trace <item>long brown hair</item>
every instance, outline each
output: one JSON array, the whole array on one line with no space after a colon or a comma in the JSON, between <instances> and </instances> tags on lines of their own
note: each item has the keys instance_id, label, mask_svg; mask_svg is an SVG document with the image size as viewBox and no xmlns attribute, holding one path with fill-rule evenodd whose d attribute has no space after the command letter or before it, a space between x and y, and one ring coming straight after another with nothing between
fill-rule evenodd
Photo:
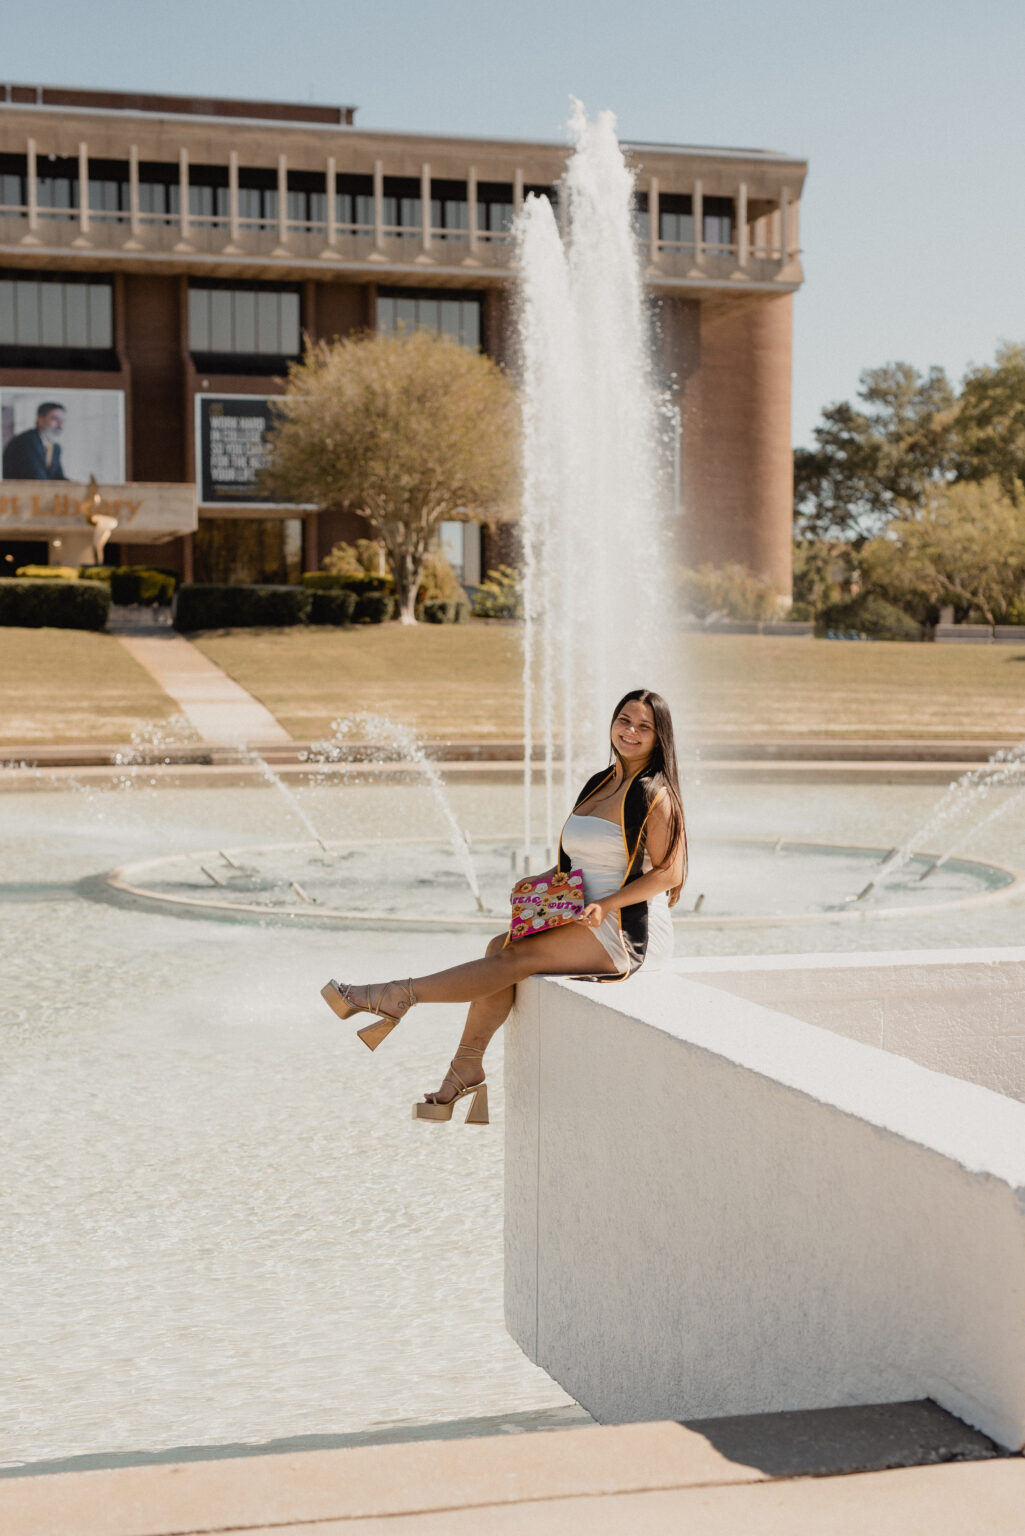
<instances>
[{"instance_id":1,"label":"long brown hair","mask_svg":"<svg viewBox=\"0 0 1025 1536\"><path fill-rule=\"evenodd\" d=\"M679 782L678 767L671 713L664 698L651 690L635 689L625 694L614 709L609 731L627 702L635 701L647 705L652 711L655 733L655 744L647 764L641 771L639 777L644 789L649 810L660 793L664 790L669 812L669 841L665 859L657 868L669 867L682 849L683 857L683 874L680 884L668 892L668 903L671 907L677 903L688 873L688 852L686 827ZM626 777L626 764L613 744L611 753Z\"/></svg>"}]
</instances>

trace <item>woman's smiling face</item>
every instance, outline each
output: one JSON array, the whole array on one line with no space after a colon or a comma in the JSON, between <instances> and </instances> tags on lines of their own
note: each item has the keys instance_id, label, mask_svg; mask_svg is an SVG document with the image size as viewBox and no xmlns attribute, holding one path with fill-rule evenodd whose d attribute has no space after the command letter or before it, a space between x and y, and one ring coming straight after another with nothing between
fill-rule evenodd
<instances>
[{"instance_id":1,"label":"woman's smiling face","mask_svg":"<svg viewBox=\"0 0 1025 1536\"><path fill-rule=\"evenodd\" d=\"M641 767L651 755L655 744L655 722L651 706L638 700L628 700L612 723L611 738L613 747L631 768Z\"/></svg>"}]
</instances>

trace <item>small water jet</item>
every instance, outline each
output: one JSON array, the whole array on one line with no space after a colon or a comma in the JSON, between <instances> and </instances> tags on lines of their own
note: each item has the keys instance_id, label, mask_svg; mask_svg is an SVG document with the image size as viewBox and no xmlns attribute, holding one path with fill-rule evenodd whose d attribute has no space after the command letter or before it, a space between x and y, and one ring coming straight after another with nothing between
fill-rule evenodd
<instances>
[{"instance_id":1,"label":"small water jet","mask_svg":"<svg viewBox=\"0 0 1025 1536\"><path fill-rule=\"evenodd\" d=\"M875 875L850 901L860 903L895 879L915 856L914 850L930 840L951 822L982 804L994 790L1016 784L1025 769L1025 741L1011 748L1001 749L990 756L986 763L966 772L950 785L927 816L900 845L891 849L883 858ZM974 821L943 855L935 857L927 869L917 878L921 881L946 864L956 850L973 834L1007 808L1000 805L981 822Z\"/></svg>"},{"instance_id":2,"label":"small water jet","mask_svg":"<svg viewBox=\"0 0 1025 1536\"><path fill-rule=\"evenodd\" d=\"M410 727L384 716L362 713L334 720L330 738L313 744L305 758L310 763L334 763L351 756L354 742L368 741L391 752L417 770L431 794L438 815L447 834L450 850L474 900L478 912L485 913L488 909L484 903L467 836L454 815L441 773L429 756L422 741Z\"/></svg>"}]
</instances>

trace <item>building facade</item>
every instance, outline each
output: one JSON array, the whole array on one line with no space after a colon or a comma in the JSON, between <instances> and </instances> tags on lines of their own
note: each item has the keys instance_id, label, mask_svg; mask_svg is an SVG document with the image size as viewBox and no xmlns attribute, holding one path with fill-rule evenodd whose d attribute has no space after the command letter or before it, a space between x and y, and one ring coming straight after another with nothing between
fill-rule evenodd
<instances>
[{"instance_id":1,"label":"building facade","mask_svg":"<svg viewBox=\"0 0 1025 1536\"><path fill-rule=\"evenodd\" d=\"M509 361L515 253L510 230L517 211L531 189L558 197L566 145L362 131L350 109L0 85L0 401L5 483L45 479L127 488L138 481L195 484L199 524L153 546L114 528L106 558L168 567L196 580L291 580L317 564L334 542L360 532L357 522L341 513L270 505L256 480L273 398L303 341L420 323ZM746 564L789 593L792 496L790 426L792 295L801 282L799 214L806 163L765 151L626 144L637 179L637 225L653 307L658 364L676 391L680 426L679 515L689 561ZM33 560L59 562L60 541L0 487L0 569ZM445 527L445 548L469 583L503 550L473 528Z\"/></svg>"}]
</instances>

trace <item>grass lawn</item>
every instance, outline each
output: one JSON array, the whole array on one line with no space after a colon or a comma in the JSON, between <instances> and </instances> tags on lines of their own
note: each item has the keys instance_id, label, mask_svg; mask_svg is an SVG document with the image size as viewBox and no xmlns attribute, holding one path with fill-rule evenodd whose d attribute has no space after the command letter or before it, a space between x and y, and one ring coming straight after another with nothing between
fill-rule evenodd
<instances>
[{"instance_id":1,"label":"grass lawn","mask_svg":"<svg viewBox=\"0 0 1025 1536\"><path fill-rule=\"evenodd\" d=\"M134 730L175 717L181 711L114 637L103 633L49 628L31 629L0 627L0 743L7 745L98 743L127 743Z\"/></svg>"},{"instance_id":2,"label":"grass lawn","mask_svg":"<svg viewBox=\"0 0 1025 1536\"><path fill-rule=\"evenodd\" d=\"M719 739L800 738L1025 739L1025 650L1013 646L880 642L846 642L769 637L697 635L688 637L689 670L696 703L695 716L702 734Z\"/></svg>"},{"instance_id":3,"label":"grass lawn","mask_svg":"<svg viewBox=\"0 0 1025 1536\"><path fill-rule=\"evenodd\" d=\"M813 738L1024 739L1025 735L1025 650L1013 647L831 642L769 637L697 635L685 638L695 729L716 741ZM308 628L211 632L195 641L200 649L265 704L300 742L325 736L334 718L356 712L381 713L408 724L428 739L517 741L522 728L518 629L511 625L472 624L461 626L370 626L347 630ZM126 742L134 730L175 717L179 710L112 636L77 631L0 628L0 744Z\"/></svg>"},{"instance_id":4,"label":"grass lawn","mask_svg":"<svg viewBox=\"0 0 1025 1536\"><path fill-rule=\"evenodd\" d=\"M195 643L207 656L256 696L299 741L327 735L334 718L360 711L381 714L410 725L426 738L454 740L516 740L522 738L519 632L515 625L484 624L364 626L343 630L316 627L269 631L237 631L204 634Z\"/></svg>"},{"instance_id":5,"label":"grass lawn","mask_svg":"<svg viewBox=\"0 0 1025 1536\"><path fill-rule=\"evenodd\" d=\"M820 737L1025 739L1025 650L1001 646L957 646L914 643L846 643L770 637L695 635L685 639L697 730L706 738L732 739ZM515 739L522 733L518 630L514 627L479 624L463 626L377 626L348 630L239 631L202 636L198 646L266 705L298 740L324 735L335 717L360 710L382 713L410 724L427 737L452 740Z\"/></svg>"}]
</instances>

